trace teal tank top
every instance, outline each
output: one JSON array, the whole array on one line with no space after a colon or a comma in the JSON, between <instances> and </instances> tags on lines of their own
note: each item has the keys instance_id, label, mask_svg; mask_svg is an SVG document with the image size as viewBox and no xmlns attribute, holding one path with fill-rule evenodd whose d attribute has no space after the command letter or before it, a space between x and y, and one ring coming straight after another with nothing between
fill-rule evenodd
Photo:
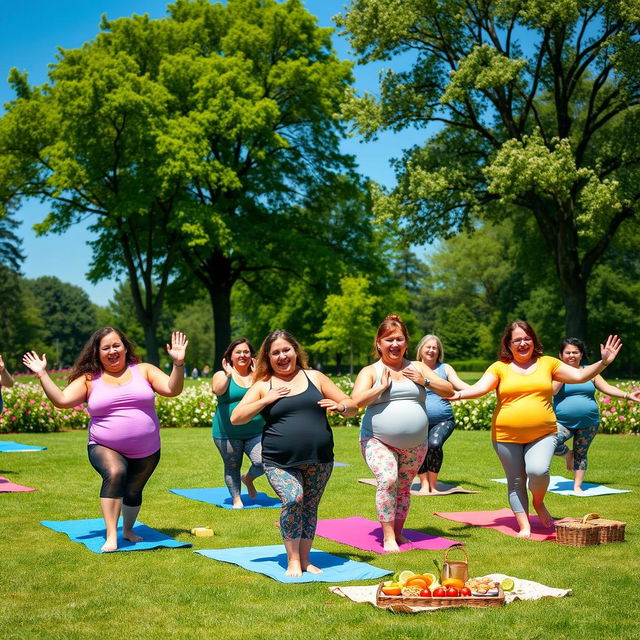
<instances>
[{"instance_id":1,"label":"teal tank top","mask_svg":"<svg viewBox=\"0 0 640 640\"><path fill-rule=\"evenodd\" d=\"M258 415L244 425L232 425L230 421L230 416L233 410L244 396L248 389L237 384L231 376L226 392L218 397L218 403L216 412L213 419L212 432L213 437L217 438L236 439L245 440L261 434L263 430L264 422L262 417Z\"/></svg>"}]
</instances>

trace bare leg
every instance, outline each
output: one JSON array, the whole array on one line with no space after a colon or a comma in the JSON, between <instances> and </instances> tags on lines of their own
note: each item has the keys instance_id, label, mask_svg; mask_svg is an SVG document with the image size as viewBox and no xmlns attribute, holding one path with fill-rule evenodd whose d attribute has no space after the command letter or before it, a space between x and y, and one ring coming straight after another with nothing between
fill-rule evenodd
<instances>
[{"instance_id":1,"label":"bare leg","mask_svg":"<svg viewBox=\"0 0 640 640\"><path fill-rule=\"evenodd\" d=\"M565 457L566 463L566 469L571 471L573 468L574 458L574 454L572 450L571 450L563 457Z\"/></svg>"},{"instance_id":2,"label":"bare leg","mask_svg":"<svg viewBox=\"0 0 640 640\"><path fill-rule=\"evenodd\" d=\"M232 508L235 509L241 509L245 506L244 505L240 497L241 496L236 496L233 500Z\"/></svg>"},{"instance_id":3,"label":"bare leg","mask_svg":"<svg viewBox=\"0 0 640 640\"><path fill-rule=\"evenodd\" d=\"M582 486L583 481L586 473L586 469L578 469L574 471L574 491L577 493L584 493Z\"/></svg>"},{"instance_id":4,"label":"bare leg","mask_svg":"<svg viewBox=\"0 0 640 640\"><path fill-rule=\"evenodd\" d=\"M255 499L257 494L255 487L253 482L254 478L248 471L247 473L242 475L241 479L244 485L246 486L248 494L251 499Z\"/></svg>"},{"instance_id":5,"label":"bare leg","mask_svg":"<svg viewBox=\"0 0 640 640\"><path fill-rule=\"evenodd\" d=\"M395 528L395 522L381 522L381 524L383 535L383 547L385 551L390 552L398 552L399 548L398 544L396 540Z\"/></svg>"},{"instance_id":6,"label":"bare leg","mask_svg":"<svg viewBox=\"0 0 640 640\"><path fill-rule=\"evenodd\" d=\"M319 574L323 573L323 570L310 563L309 559L310 551L312 547L313 539L301 539L299 547L300 558L300 562L302 570L311 573L315 574Z\"/></svg>"},{"instance_id":7,"label":"bare leg","mask_svg":"<svg viewBox=\"0 0 640 640\"><path fill-rule=\"evenodd\" d=\"M531 534L530 524L528 514L523 512L513 513L516 519L519 527L518 537L523 538L529 538Z\"/></svg>"},{"instance_id":8,"label":"bare leg","mask_svg":"<svg viewBox=\"0 0 640 640\"><path fill-rule=\"evenodd\" d=\"M405 519L396 519L393 524L394 524L394 531L395 539L398 545L408 543L411 541L403 535L402 532L404 527Z\"/></svg>"},{"instance_id":9,"label":"bare leg","mask_svg":"<svg viewBox=\"0 0 640 640\"><path fill-rule=\"evenodd\" d=\"M144 539L133 532L133 528L140 509L141 505L135 506L129 506L124 504L122 505L123 525L123 537L132 542L139 542Z\"/></svg>"},{"instance_id":10,"label":"bare leg","mask_svg":"<svg viewBox=\"0 0 640 640\"><path fill-rule=\"evenodd\" d=\"M287 552L287 556L288 566L285 575L291 577L302 577L302 572L300 552L301 541L299 538L292 540L284 540L284 544ZM307 559L308 561L308 554Z\"/></svg>"},{"instance_id":11,"label":"bare leg","mask_svg":"<svg viewBox=\"0 0 640 640\"><path fill-rule=\"evenodd\" d=\"M426 494L430 493L430 487L428 479L428 473L419 473L418 476L420 480L420 486L419 493Z\"/></svg>"},{"instance_id":12,"label":"bare leg","mask_svg":"<svg viewBox=\"0 0 640 640\"><path fill-rule=\"evenodd\" d=\"M431 493L435 494L439 494L440 492L437 487L438 472L433 472L429 471L428 473L429 485L429 489Z\"/></svg>"},{"instance_id":13,"label":"bare leg","mask_svg":"<svg viewBox=\"0 0 640 640\"><path fill-rule=\"evenodd\" d=\"M100 498L101 509L105 521L106 531L106 539L104 544L100 550L104 553L117 551L117 525L121 510L122 502L122 498Z\"/></svg>"}]
</instances>

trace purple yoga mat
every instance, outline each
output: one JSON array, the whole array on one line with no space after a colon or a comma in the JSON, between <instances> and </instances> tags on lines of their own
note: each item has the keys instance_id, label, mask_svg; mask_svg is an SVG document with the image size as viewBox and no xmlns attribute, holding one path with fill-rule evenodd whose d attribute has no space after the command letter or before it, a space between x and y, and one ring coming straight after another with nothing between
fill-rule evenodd
<instances>
[{"instance_id":1,"label":"purple yoga mat","mask_svg":"<svg viewBox=\"0 0 640 640\"><path fill-rule=\"evenodd\" d=\"M0 476L0 492L26 492L35 491L35 489L14 483L5 478Z\"/></svg>"},{"instance_id":2,"label":"purple yoga mat","mask_svg":"<svg viewBox=\"0 0 640 640\"><path fill-rule=\"evenodd\" d=\"M339 519L330 519L318 520L316 531L316 535L342 543L359 549L381 553L387 553L382 547L382 532L380 523L358 516ZM439 550L448 548L462 543L456 541L419 532L405 529L403 533L411 542L400 545L400 551L406 551L414 549Z\"/></svg>"}]
</instances>

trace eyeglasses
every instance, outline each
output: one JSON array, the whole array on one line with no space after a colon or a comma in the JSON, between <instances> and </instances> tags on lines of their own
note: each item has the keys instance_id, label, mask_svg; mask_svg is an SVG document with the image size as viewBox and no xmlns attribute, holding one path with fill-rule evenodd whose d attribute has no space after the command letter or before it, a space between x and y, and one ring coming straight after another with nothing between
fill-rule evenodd
<instances>
[{"instance_id":1,"label":"eyeglasses","mask_svg":"<svg viewBox=\"0 0 640 640\"><path fill-rule=\"evenodd\" d=\"M518 346L522 344L529 344L533 342L534 341L530 338L519 338L511 341L513 345Z\"/></svg>"}]
</instances>

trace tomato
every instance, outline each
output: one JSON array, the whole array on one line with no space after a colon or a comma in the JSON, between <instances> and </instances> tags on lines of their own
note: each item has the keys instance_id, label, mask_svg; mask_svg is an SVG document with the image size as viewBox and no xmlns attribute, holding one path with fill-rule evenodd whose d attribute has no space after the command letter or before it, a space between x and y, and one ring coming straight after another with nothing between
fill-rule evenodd
<instances>
[{"instance_id":1,"label":"tomato","mask_svg":"<svg viewBox=\"0 0 640 640\"><path fill-rule=\"evenodd\" d=\"M432 593L433 597L446 597L447 593L446 589L442 587L437 587Z\"/></svg>"},{"instance_id":2,"label":"tomato","mask_svg":"<svg viewBox=\"0 0 640 640\"><path fill-rule=\"evenodd\" d=\"M460 589L460 596L468 597L472 595L471 589L470 588L465 586Z\"/></svg>"},{"instance_id":3,"label":"tomato","mask_svg":"<svg viewBox=\"0 0 640 640\"><path fill-rule=\"evenodd\" d=\"M428 588L424 588L420 593L420 597L431 597L431 592Z\"/></svg>"},{"instance_id":4,"label":"tomato","mask_svg":"<svg viewBox=\"0 0 640 640\"><path fill-rule=\"evenodd\" d=\"M459 597L460 594L457 588L453 587L449 587L446 591L446 596L449 597Z\"/></svg>"}]
</instances>

